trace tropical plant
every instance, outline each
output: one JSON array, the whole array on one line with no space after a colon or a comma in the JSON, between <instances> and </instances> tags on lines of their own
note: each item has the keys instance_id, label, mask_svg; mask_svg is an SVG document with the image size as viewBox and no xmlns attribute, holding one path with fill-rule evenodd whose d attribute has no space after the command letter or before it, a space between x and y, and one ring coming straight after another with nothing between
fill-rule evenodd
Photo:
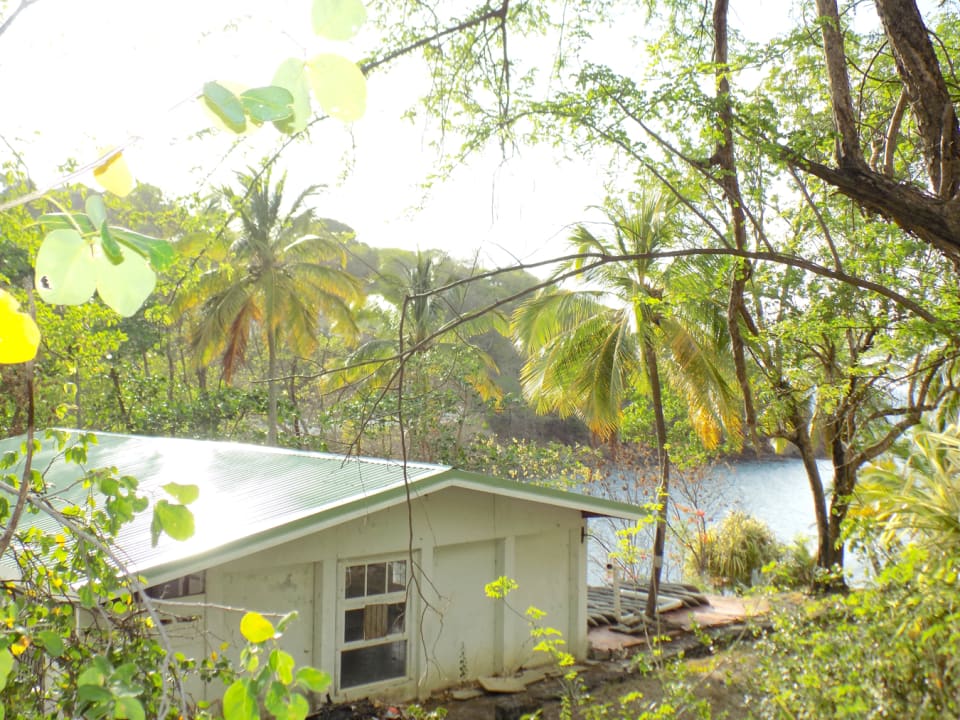
<instances>
[{"instance_id":1,"label":"tropical plant","mask_svg":"<svg viewBox=\"0 0 960 720\"><path fill-rule=\"evenodd\" d=\"M404 430L418 449L420 459L451 460L461 452L463 430L471 407L498 400L502 393L495 380L498 369L493 359L477 342L482 335L492 332L507 333L507 322L498 312L485 313L473 320L461 321L465 299L445 287L455 280L455 276L442 274L445 258L436 252L417 252L413 265L397 260L396 267L382 272L376 287L380 292L377 302L387 309L378 316L382 322L358 348L345 357L341 367L328 375L326 389L354 388L363 413L355 428L374 427L364 418L377 416L389 433L402 415L405 419ZM452 424L452 436L443 429ZM448 332L444 330L448 324L454 327Z\"/></svg>"},{"instance_id":2,"label":"tropical plant","mask_svg":"<svg viewBox=\"0 0 960 720\"><path fill-rule=\"evenodd\" d=\"M695 568L699 575L704 576L715 586L728 589L740 589L750 587L761 570L782 555L783 551L772 530L763 522L741 511L732 511L717 525L707 530L703 551L700 559L701 567Z\"/></svg>"},{"instance_id":3,"label":"tropical plant","mask_svg":"<svg viewBox=\"0 0 960 720\"><path fill-rule=\"evenodd\" d=\"M778 612L773 619L773 630L756 644L758 655L749 672L750 704L758 718L913 718L935 720L960 717L960 635L956 631L960 601L956 556L931 555L924 549L914 547L907 550L896 563L884 570L873 585L842 595L829 595L815 602Z\"/></svg>"},{"instance_id":4,"label":"tropical plant","mask_svg":"<svg viewBox=\"0 0 960 720\"><path fill-rule=\"evenodd\" d=\"M851 512L854 518L879 528L881 541L886 545L917 542L947 553L960 554L960 426L953 424L940 433L928 427L912 433L907 446L885 456L864 469Z\"/></svg>"},{"instance_id":5,"label":"tropical plant","mask_svg":"<svg viewBox=\"0 0 960 720\"><path fill-rule=\"evenodd\" d=\"M735 432L739 427L722 344L725 323L709 302L680 302L697 297L696 285L704 285L695 263L665 263L652 255L670 246L678 229L676 201L662 192L644 188L637 194L630 212L615 206L608 214L613 232L611 239L596 236L586 226L578 226L569 240L578 258L560 267L555 278L579 275L586 288L576 292L554 287L536 295L518 309L513 320L515 336L528 357L521 376L525 395L540 413L577 414L600 438L610 438L620 429L624 403L637 388L649 393L654 412L659 479L655 501L660 507L655 536L647 615L654 617L665 548L670 461L662 388L665 381L672 384L685 399L696 430L707 445L718 443L724 424Z\"/></svg>"},{"instance_id":6,"label":"tropical plant","mask_svg":"<svg viewBox=\"0 0 960 720\"><path fill-rule=\"evenodd\" d=\"M316 346L321 315L333 330L350 339L357 333L352 310L362 297L358 281L342 269L345 259L339 231L331 230L332 221L316 220L312 209L304 209L304 203L316 190L315 186L302 191L287 210L283 210L284 176L273 186L270 169L238 174L241 191L224 188L221 195L230 205L242 224L237 238L229 243L225 235L214 239L215 264L177 305L180 312L196 309L192 343L196 363L204 367L220 354L224 380L229 383L246 355L248 343L255 329L259 329L265 340L267 352L268 412L268 442L276 445L278 432L279 359L282 343L302 356L308 356Z\"/></svg>"}]
</instances>

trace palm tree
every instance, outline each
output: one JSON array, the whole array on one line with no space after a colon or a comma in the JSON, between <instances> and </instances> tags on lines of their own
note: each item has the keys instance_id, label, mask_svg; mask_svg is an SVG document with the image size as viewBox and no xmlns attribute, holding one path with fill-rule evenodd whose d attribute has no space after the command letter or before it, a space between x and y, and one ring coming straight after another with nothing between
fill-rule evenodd
<instances>
[{"instance_id":1,"label":"palm tree","mask_svg":"<svg viewBox=\"0 0 960 720\"><path fill-rule=\"evenodd\" d=\"M219 356L227 384L245 359L248 341L258 329L266 340L268 364L268 443L277 444L278 358L281 343L303 357L315 350L320 316L339 334L352 339L357 332L352 309L362 298L359 281L343 269L346 260L339 233L327 228L340 225L316 219L311 209L304 209L304 201L317 190L313 186L299 194L287 212L282 212L285 175L272 187L270 168L260 172L238 173L241 191L225 188L221 192L241 222L241 233L230 245L224 259L203 275L196 287L179 305L181 311L199 305L199 319L190 338L196 361L203 367Z\"/></svg>"},{"instance_id":2,"label":"palm tree","mask_svg":"<svg viewBox=\"0 0 960 720\"><path fill-rule=\"evenodd\" d=\"M676 203L664 194L648 190L639 194L632 212L615 209L608 214L614 234L610 240L597 236L584 226L577 227L569 241L580 258L561 267L557 276L580 270L586 289L574 292L556 288L545 290L520 307L514 316L514 334L528 357L521 376L524 392L537 411L579 415L593 432L605 440L618 431L625 401L635 387L648 391L654 412L659 472L657 492L659 507L653 550L653 562L646 614L655 617L665 545L670 464L662 391L665 380L687 401L693 426L708 445L718 441L721 425L739 429L734 392L728 378L725 354L720 349L725 332L722 314L702 312L710 307L702 303L671 304L670 290L680 289L697 277L695 261L666 265L649 255L668 248L677 230L671 213ZM596 254L626 259L596 263Z\"/></svg>"},{"instance_id":3,"label":"palm tree","mask_svg":"<svg viewBox=\"0 0 960 720\"><path fill-rule=\"evenodd\" d=\"M443 389L454 389L459 402L454 453L458 449L467 412L467 395L476 394L483 402L498 398L501 392L494 378L499 371L492 357L477 344L478 337L492 330L507 335L509 330L506 320L498 312L490 312L468 321L461 321L465 303L463 296L442 288L456 279L453 274L443 275L445 257L439 253L418 251L411 264L401 260L381 274L376 289L389 307L387 329L390 334L383 334L383 323L377 329L377 333L360 344L358 348L344 359L342 368L327 375L326 386L331 389L350 387L373 394L373 404L379 404L388 392L401 389L399 368L403 368L405 405L412 399L426 402ZM422 443L421 452L436 451L434 429L437 417L422 413L406 413L405 428L414 439ZM449 333L442 332L447 322L454 326ZM442 416L454 408L441 409Z\"/></svg>"}]
</instances>

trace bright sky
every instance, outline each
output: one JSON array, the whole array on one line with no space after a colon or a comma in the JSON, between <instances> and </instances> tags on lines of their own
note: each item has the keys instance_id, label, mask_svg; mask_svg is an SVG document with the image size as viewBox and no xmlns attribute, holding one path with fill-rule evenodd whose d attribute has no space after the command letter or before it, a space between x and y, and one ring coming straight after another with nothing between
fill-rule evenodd
<instances>
[{"instance_id":1,"label":"bright sky","mask_svg":"<svg viewBox=\"0 0 960 720\"><path fill-rule=\"evenodd\" d=\"M249 86L269 84L274 68L285 58L333 49L349 56L357 52L346 44L334 48L312 35L309 18L310 0L230 0L167 0L161 4L123 0L40 0L26 9L0 41L0 78L7 104L0 116L0 136L21 152L34 179L42 185L56 179L58 165L70 157L84 163L96 157L98 148L124 141L130 134L144 138L125 154L136 176L174 195L203 189L209 176L219 183L230 181L230 172L262 157L280 137L272 128L262 128L252 140L256 149L223 157L233 139L225 133L189 140L189 135L210 125L193 98L205 80L233 80ZM330 187L317 201L318 212L356 227L359 239L374 246L417 248L439 247L462 259L480 249L480 263L489 266L557 255L570 225L593 217L587 207L602 203L607 170L603 162L564 161L551 147L531 148L504 162L495 149L460 168L425 196L420 185L432 170L434 157L428 147L429 130L400 120L399 115L415 100L421 80L414 74L398 72L371 78L368 113L350 128L328 120L309 144L299 143L288 150L282 165L290 170L290 191L318 182ZM766 32L782 29L787 20L783 0L741 0L748 12L731 11L735 25L746 15ZM9 157L9 149L0 144L0 160Z\"/></svg>"}]
</instances>

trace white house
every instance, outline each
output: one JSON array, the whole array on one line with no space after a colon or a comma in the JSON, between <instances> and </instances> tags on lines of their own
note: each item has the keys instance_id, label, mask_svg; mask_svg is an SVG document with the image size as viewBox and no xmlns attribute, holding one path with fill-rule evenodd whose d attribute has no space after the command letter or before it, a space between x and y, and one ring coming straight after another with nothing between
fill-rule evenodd
<instances>
[{"instance_id":1,"label":"white house","mask_svg":"<svg viewBox=\"0 0 960 720\"><path fill-rule=\"evenodd\" d=\"M587 648L587 581L586 518L597 516L636 519L642 512L635 506L438 466L218 442L98 433L98 444L89 448L87 467L113 467L140 480L140 491L155 500L167 497L161 487L168 482L197 484L201 496L191 507L196 519L196 535L182 543L163 536L156 547L151 547L148 513L122 531L118 544L130 567L148 580L153 595L204 604L176 611L184 619L168 627L181 652L199 655L219 650L223 642L242 647L237 608L270 612L299 611L299 617L280 641L298 662L330 671L334 700L372 694L407 700L467 680L547 660L533 655L527 623L502 602L486 598L483 585L503 575L520 584L507 600L520 614L531 604L548 613L544 622L562 631L572 654L583 658ZM80 473L77 466L55 461L45 476L54 488L68 488ZM223 688L193 687L196 699L213 699ZM46 450L33 464L45 468L53 456ZM21 441L22 437L0 442L0 453Z\"/></svg>"}]
</instances>

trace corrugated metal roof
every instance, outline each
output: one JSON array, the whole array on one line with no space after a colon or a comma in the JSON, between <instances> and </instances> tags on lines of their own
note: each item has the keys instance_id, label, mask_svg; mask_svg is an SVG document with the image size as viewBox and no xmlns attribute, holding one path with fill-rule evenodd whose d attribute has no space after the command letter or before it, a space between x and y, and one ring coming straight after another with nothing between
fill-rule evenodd
<instances>
[{"instance_id":1,"label":"corrugated metal roof","mask_svg":"<svg viewBox=\"0 0 960 720\"><path fill-rule=\"evenodd\" d=\"M154 501L170 497L161 488L168 482L199 485L200 498L190 506L196 519L196 535L183 543L163 536L155 548L150 545L150 513L143 513L121 531L117 544L133 570L145 574L155 583L288 541L405 500L404 465L398 461L337 455L225 442L96 433L98 444L89 446L86 468L116 467L120 474L138 478L140 493ZM421 495L453 485L581 510L585 514L635 518L641 514L640 508L596 498L460 471L444 466L408 461L405 472L413 495ZM49 468L45 476L49 487L68 503L80 504L89 493L76 483L82 469L57 457L47 442L34 460L34 469ZM18 449L25 436L0 440L0 453ZM47 525L53 521L36 518L34 524Z\"/></svg>"}]
</instances>

